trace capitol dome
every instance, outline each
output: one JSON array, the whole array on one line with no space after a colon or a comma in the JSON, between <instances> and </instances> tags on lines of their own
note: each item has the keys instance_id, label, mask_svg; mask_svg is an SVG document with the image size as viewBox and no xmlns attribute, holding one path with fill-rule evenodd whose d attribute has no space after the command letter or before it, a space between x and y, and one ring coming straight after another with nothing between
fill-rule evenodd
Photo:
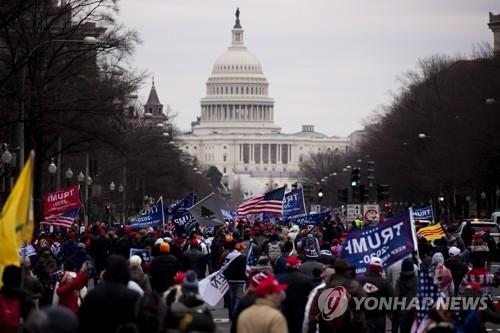
<instances>
[{"instance_id":1,"label":"capitol dome","mask_svg":"<svg viewBox=\"0 0 500 333\"><path fill-rule=\"evenodd\" d=\"M237 10L235 23L232 30L232 42L225 52L216 60L206 84L206 96L201 99L201 115L198 126L193 127L193 132L200 133L252 133L259 132L276 133L281 129L274 124L274 100L268 96L268 82L263 73L261 63L247 48L244 44L244 32L239 19L239 10Z\"/></svg>"},{"instance_id":2,"label":"capitol dome","mask_svg":"<svg viewBox=\"0 0 500 333\"><path fill-rule=\"evenodd\" d=\"M212 74L234 74L238 73L259 74L263 74L261 65L259 61L252 53L248 51L246 47L229 47L227 51L225 52L218 58L213 67Z\"/></svg>"}]
</instances>

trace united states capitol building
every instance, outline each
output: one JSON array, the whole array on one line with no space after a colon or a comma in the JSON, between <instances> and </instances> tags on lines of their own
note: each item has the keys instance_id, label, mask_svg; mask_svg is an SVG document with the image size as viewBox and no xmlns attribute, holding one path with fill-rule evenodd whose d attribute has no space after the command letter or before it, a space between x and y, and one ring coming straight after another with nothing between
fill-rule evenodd
<instances>
[{"instance_id":1,"label":"united states capitol building","mask_svg":"<svg viewBox=\"0 0 500 333\"><path fill-rule=\"evenodd\" d=\"M247 48L244 43L244 31L240 23L238 10L235 24L232 30L232 43L216 61L206 84L206 96L201 99L201 114L192 124L191 130L180 136L179 147L185 152L193 156L201 167L207 169L211 166L216 166L223 175L223 183L229 189L239 186L243 192L249 195L262 193L266 188L288 185L300 180L299 170L301 162L306 160L311 153L331 151L338 155L347 152L356 139L354 133L348 137L329 136L315 131L313 125L303 125L301 131L296 133L282 133L279 125L274 123L274 99L268 95L269 84L264 74L261 63Z\"/></svg>"}]
</instances>

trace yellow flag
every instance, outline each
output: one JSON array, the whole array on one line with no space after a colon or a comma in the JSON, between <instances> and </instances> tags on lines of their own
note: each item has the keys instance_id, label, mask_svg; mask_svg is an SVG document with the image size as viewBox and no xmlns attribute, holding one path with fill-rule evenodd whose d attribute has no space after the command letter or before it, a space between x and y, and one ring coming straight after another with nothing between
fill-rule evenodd
<instances>
[{"instance_id":1,"label":"yellow flag","mask_svg":"<svg viewBox=\"0 0 500 333\"><path fill-rule=\"evenodd\" d=\"M440 223L433 225L419 229L417 232L417 236L419 236L423 237L429 241L430 241L446 237L446 235L440 224L438 224Z\"/></svg>"},{"instance_id":2,"label":"yellow flag","mask_svg":"<svg viewBox=\"0 0 500 333\"><path fill-rule=\"evenodd\" d=\"M20 266L19 249L26 243L31 242L34 227L33 208L32 199L34 152L31 152L29 158L25 164L9 196L2 209L0 217L0 277L2 276L5 267L11 265ZM0 278L0 287L2 282Z\"/></svg>"}]
</instances>

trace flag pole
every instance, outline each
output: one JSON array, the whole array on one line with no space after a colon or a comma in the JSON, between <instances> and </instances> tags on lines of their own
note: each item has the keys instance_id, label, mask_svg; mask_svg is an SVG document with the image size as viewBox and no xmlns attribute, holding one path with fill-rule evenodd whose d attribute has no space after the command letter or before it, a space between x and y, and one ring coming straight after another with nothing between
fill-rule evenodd
<instances>
[{"instance_id":1,"label":"flag pole","mask_svg":"<svg viewBox=\"0 0 500 333\"><path fill-rule=\"evenodd\" d=\"M165 230L165 220L164 211L163 202L163 198L164 197L160 196L160 203L162 218L162 226L164 232Z\"/></svg>"},{"instance_id":2,"label":"flag pole","mask_svg":"<svg viewBox=\"0 0 500 333\"><path fill-rule=\"evenodd\" d=\"M420 257L418 249L418 244L415 225L414 221L413 210L412 206L408 208L410 223L411 227L412 239L414 243L414 247L415 247L417 254L417 256L420 260ZM418 261L418 267L420 267L420 263Z\"/></svg>"}]
</instances>

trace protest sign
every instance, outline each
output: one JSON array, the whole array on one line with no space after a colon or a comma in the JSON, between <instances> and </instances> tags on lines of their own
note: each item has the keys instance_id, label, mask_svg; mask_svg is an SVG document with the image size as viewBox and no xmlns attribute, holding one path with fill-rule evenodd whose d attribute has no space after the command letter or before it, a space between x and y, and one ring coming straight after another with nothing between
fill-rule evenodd
<instances>
[{"instance_id":1,"label":"protest sign","mask_svg":"<svg viewBox=\"0 0 500 333\"><path fill-rule=\"evenodd\" d=\"M135 229L146 229L150 227L155 227L164 224L163 202L161 197L157 203L146 209L139 215L134 217L130 222L130 228Z\"/></svg>"},{"instance_id":2,"label":"protest sign","mask_svg":"<svg viewBox=\"0 0 500 333\"><path fill-rule=\"evenodd\" d=\"M286 225L291 225L296 224L300 226L300 227L315 226L319 225L319 224L330 212L331 211L327 211L320 213L316 214L312 214L305 216L286 219L283 220L283 224Z\"/></svg>"},{"instance_id":3,"label":"protest sign","mask_svg":"<svg viewBox=\"0 0 500 333\"><path fill-rule=\"evenodd\" d=\"M303 188L298 188L286 194L285 193L283 204L283 217L290 217L304 215L306 214L304 198L303 193Z\"/></svg>"},{"instance_id":4,"label":"protest sign","mask_svg":"<svg viewBox=\"0 0 500 333\"><path fill-rule=\"evenodd\" d=\"M366 273L369 261L373 257L378 257L382 259L384 267L385 268L415 251L416 247L413 234L413 224L410 219L409 211L405 211L405 213L379 225L358 230L351 231L348 235L346 242L344 243L341 256L356 268L356 274L359 275Z\"/></svg>"},{"instance_id":5,"label":"protest sign","mask_svg":"<svg viewBox=\"0 0 500 333\"><path fill-rule=\"evenodd\" d=\"M151 251L147 249L143 249L131 248L130 251L130 257L134 256L132 255L137 255L142 258L145 263L146 263L150 262L151 258Z\"/></svg>"},{"instance_id":6,"label":"protest sign","mask_svg":"<svg viewBox=\"0 0 500 333\"><path fill-rule=\"evenodd\" d=\"M348 204L347 207L347 222L350 223L351 223L356 220L355 219L359 217L361 218L362 216L361 205L357 204Z\"/></svg>"},{"instance_id":7,"label":"protest sign","mask_svg":"<svg viewBox=\"0 0 500 333\"><path fill-rule=\"evenodd\" d=\"M80 185L75 185L60 190L56 192L46 193L44 196L44 216L47 216L64 212L73 209L77 209L81 207L80 194Z\"/></svg>"},{"instance_id":8,"label":"protest sign","mask_svg":"<svg viewBox=\"0 0 500 333\"><path fill-rule=\"evenodd\" d=\"M413 208L413 218L416 220L428 220L432 221L434 219L433 216L433 212L432 205L427 206L422 208Z\"/></svg>"}]
</instances>

